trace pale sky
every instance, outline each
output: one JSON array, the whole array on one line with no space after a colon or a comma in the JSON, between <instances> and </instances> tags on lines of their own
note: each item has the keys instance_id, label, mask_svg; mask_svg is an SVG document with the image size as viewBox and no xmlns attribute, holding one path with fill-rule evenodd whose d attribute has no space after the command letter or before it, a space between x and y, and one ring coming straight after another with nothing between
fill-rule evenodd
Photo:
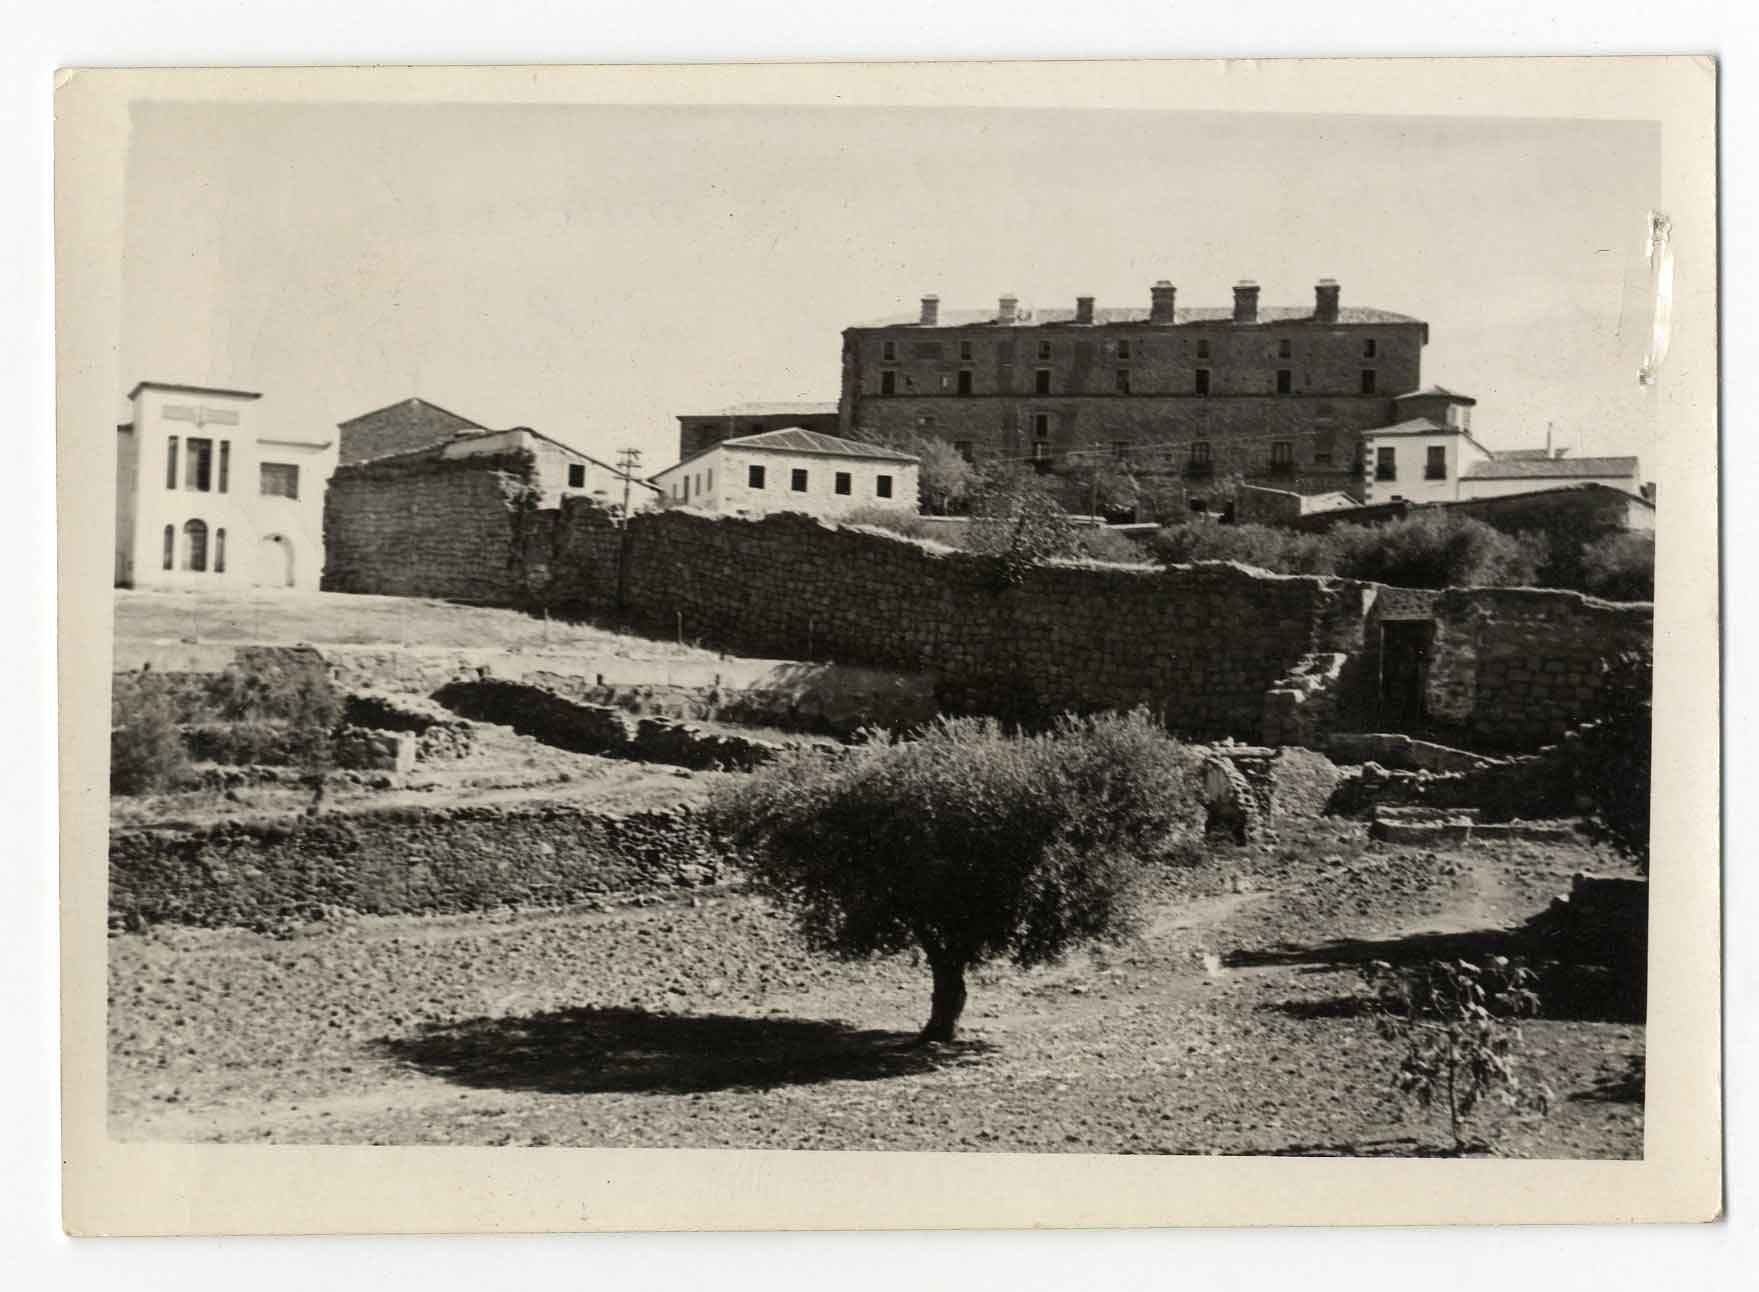
<instances>
[{"instance_id":1,"label":"pale sky","mask_svg":"<svg viewBox=\"0 0 1759 1292\"><path fill-rule=\"evenodd\" d=\"M623 445L641 447L649 474L677 459L677 415L753 400L835 400L842 328L940 296L943 308L984 307L1011 291L1026 305L1147 305L1150 282L1171 279L1182 306L1229 305L1235 280L1256 278L1264 305L1310 304L1316 278L1337 277L1345 304L1392 309L1430 322L1422 378L1476 396L1474 431L1492 449L1539 445L1553 422L1557 442L1585 455L1649 455L1654 397L1637 383L1650 323L1645 216L1658 203L1660 131L1653 123L1043 110L151 104L136 109L130 161L122 355L124 377L261 390L268 425L316 431L415 394L493 428L528 425L608 460Z\"/></svg>"}]
</instances>

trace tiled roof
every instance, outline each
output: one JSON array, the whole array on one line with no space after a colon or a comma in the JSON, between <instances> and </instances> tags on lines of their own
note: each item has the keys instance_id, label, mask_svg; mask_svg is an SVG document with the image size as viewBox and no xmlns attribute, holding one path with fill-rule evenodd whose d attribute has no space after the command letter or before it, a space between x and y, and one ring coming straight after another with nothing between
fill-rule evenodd
<instances>
[{"instance_id":1,"label":"tiled roof","mask_svg":"<svg viewBox=\"0 0 1759 1292\"><path fill-rule=\"evenodd\" d=\"M748 402L707 413L682 414L683 417L764 417L787 416L835 416L838 412L838 404L834 402Z\"/></svg>"},{"instance_id":2,"label":"tiled roof","mask_svg":"<svg viewBox=\"0 0 1759 1292\"><path fill-rule=\"evenodd\" d=\"M404 454L445 442L459 433L484 430L480 425L420 398L411 398L339 423L341 434L339 464L348 465L380 457Z\"/></svg>"},{"instance_id":3,"label":"tiled roof","mask_svg":"<svg viewBox=\"0 0 1759 1292\"><path fill-rule=\"evenodd\" d=\"M1543 460L1519 458L1512 460L1504 458L1475 464L1463 474L1462 479L1548 479L1587 478L1635 478L1639 460L1634 457L1572 458L1555 458Z\"/></svg>"},{"instance_id":4,"label":"tiled roof","mask_svg":"<svg viewBox=\"0 0 1759 1292\"><path fill-rule=\"evenodd\" d=\"M1552 459L1554 455L1552 450L1542 449L1501 450L1494 451L1494 459L1501 461L1540 461Z\"/></svg>"},{"instance_id":5,"label":"tiled roof","mask_svg":"<svg viewBox=\"0 0 1759 1292\"><path fill-rule=\"evenodd\" d=\"M729 439L722 443L729 446L907 462L919 461L915 456L869 443L864 443L805 429L789 428Z\"/></svg>"},{"instance_id":6,"label":"tiled roof","mask_svg":"<svg viewBox=\"0 0 1759 1292\"><path fill-rule=\"evenodd\" d=\"M936 325L922 326L919 313L894 315L853 325L859 328L919 327L924 329L1000 325L994 309L941 309ZM1339 324L1421 324L1421 319L1373 307L1339 307ZM1021 306L1013 326L1025 327L1072 323L1076 312L1071 308L1032 309ZM1231 306L1176 308L1174 325L1233 322L1234 312ZM1312 305L1259 307L1256 320L1258 324L1308 322L1315 320ZM1097 307L1093 315L1095 325L1147 323L1151 317L1149 307Z\"/></svg>"},{"instance_id":7,"label":"tiled roof","mask_svg":"<svg viewBox=\"0 0 1759 1292\"><path fill-rule=\"evenodd\" d=\"M1420 390L1395 397L1398 401L1419 398L1444 398L1452 401L1469 405L1475 405L1476 399L1450 390L1439 385L1431 385Z\"/></svg>"}]
</instances>

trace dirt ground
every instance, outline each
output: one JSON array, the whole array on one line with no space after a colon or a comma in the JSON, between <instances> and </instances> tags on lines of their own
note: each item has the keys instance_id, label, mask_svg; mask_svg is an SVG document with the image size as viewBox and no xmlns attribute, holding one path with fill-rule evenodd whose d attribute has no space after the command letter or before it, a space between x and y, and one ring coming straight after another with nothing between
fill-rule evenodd
<instances>
[{"instance_id":1,"label":"dirt ground","mask_svg":"<svg viewBox=\"0 0 1759 1292\"><path fill-rule=\"evenodd\" d=\"M993 967L974 980L961 1042L929 1051L904 1046L927 1013L928 971L905 958L845 965L805 953L780 914L735 887L610 911L354 920L280 940L243 932L163 928L110 941L111 1133L124 1139L341 1144L551 1145L1189 1154L1424 1155L1449 1143L1445 1121L1400 1105L1390 1087L1397 1054L1353 1004L1357 964L1496 952L1508 930L1568 888L1573 871L1622 869L1585 848L1517 844L1435 851L1370 843L1356 821L1281 822L1282 838L1248 848L1220 847L1203 866L1171 876L1140 939L1031 974ZM1510 1157L1641 1157L1643 1025L1592 994L1552 1002L1550 1017L1525 1025L1520 1071L1555 1091L1551 1115L1535 1122L1487 1115L1474 1128Z\"/></svg>"},{"instance_id":2,"label":"dirt ground","mask_svg":"<svg viewBox=\"0 0 1759 1292\"><path fill-rule=\"evenodd\" d=\"M118 642L191 641L229 644L325 644L418 645L424 648L496 648L513 651L607 651L642 658L666 657L716 659L717 653L592 625L542 617L502 608L468 605L428 598L294 591L118 590L114 592L115 637Z\"/></svg>"}]
</instances>

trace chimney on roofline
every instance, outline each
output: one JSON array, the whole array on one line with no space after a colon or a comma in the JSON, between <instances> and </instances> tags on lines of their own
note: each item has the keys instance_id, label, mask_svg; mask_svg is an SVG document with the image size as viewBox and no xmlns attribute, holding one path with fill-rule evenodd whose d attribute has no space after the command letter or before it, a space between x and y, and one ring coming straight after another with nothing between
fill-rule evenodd
<instances>
[{"instance_id":1,"label":"chimney on roofline","mask_svg":"<svg viewBox=\"0 0 1759 1292\"><path fill-rule=\"evenodd\" d=\"M1094 321L1094 298L1090 296L1080 296L1076 298L1075 323L1081 325L1091 325Z\"/></svg>"},{"instance_id":2,"label":"chimney on roofline","mask_svg":"<svg viewBox=\"0 0 1759 1292\"><path fill-rule=\"evenodd\" d=\"M1336 323L1339 318L1339 305L1340 287L1335 279L1327 277L1319 280L1315 289L1315 321L1322 323Z\"/></svg>"},{"instance_id":3,"label":"chimney on roofline","mask_svg":"<svg viewBox=\"0 0 1759 1292\"><path fill-rule=\"evenodd\" d=\"M1234 322L1239 323L1252 323L1257 322L1259 287L1253 280L1242 280L1234 286Z\"/></svg>"},{"instance_id":4,"label":"chimney on roofline","mask_svg":"<svg viewBox=\"0 0 1759 1292\"><path fill-rule=\"evenodd\" d=\"M1010 294L1001 296L999 301L998 316L998 322L1004 325L1013 325L1016 321L1018 304L1017 297Z\"/></svg>"},{"instance_id":5,"label":"chimney on roofline","mask_svg":"<svg viewBox=\"0 0 1759 1292\"><path fill-rule=\"evenodd\" d=\"M1159 280L1151 288L1151 307L1150 322L1157 324L1171 324L1175 322L1176 289L1168 280Z\"/></svg>"},{"instance_id":6,"label":"chimney on roofline","mask_svg":"<svg viewBox=\"0 0 1759 1292\"><path fill-rule=\"evenodd\" d=\"M925 326L938 326L939 299L937 295L926 295L921 298L921 304L920 325Z\"/></svg>"}]
</instances>

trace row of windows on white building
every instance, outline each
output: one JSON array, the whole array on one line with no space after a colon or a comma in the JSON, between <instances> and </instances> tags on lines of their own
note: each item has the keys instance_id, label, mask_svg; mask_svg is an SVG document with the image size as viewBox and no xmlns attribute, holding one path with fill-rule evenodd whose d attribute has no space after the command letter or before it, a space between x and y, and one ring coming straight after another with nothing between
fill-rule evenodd
<instances>
[{"instance_id":1,"label":"row of windows on white building","mask_svg":"<svg viewBox=\"0 0 1759 1292\"><path fill-rule=\"evenodd\" d=\"M210 567L209 554L209 527L202 519L189 519L182 527L182 552L181 569L192 572L208 572ZM162 569L168 571L178 568L177 529L173 524L166 524L163 529ZM213 531L212 573L224 573L226 568L226 528L220 527Z\"/></svg>"},{"instance_id":2,"label":"row of windows on white building","mask_svg":"<svg viewBox=\"0 0 1759 1292\"><path fill-rule=\"evenodd\" d=\"M182 488L189 491L229 493L231 445L229 441L195 437L190 437L184 442ZM259 492L264 496L277 496L296 500L299 495L299 468L297 464L262 462L259 466ZM171 435L167 443L166 490L179 490L180 438Z\"/></svg>"},{"instance_id":3,"label":"row of windows on white building","mask_svg":"<svg viewBox=\"0 0 1759 1292\"><path fill-rule=\"evenodd\" d=\"M671 487L674 500L685 501L713 490L713 468L693 476L686 475ZM749 464L747 468L747 488L754 490L765 490L767 486L767 471L765 465ZM810 471L806 468L790 468L789 491L804 493L810 491ZM853 473L836 470L833 474L833 491L836 495L853 496ZM875 496L884 499L892 498L894 479L890 473L876 474L874 482Z\"/></svg>"}]
</instances>

